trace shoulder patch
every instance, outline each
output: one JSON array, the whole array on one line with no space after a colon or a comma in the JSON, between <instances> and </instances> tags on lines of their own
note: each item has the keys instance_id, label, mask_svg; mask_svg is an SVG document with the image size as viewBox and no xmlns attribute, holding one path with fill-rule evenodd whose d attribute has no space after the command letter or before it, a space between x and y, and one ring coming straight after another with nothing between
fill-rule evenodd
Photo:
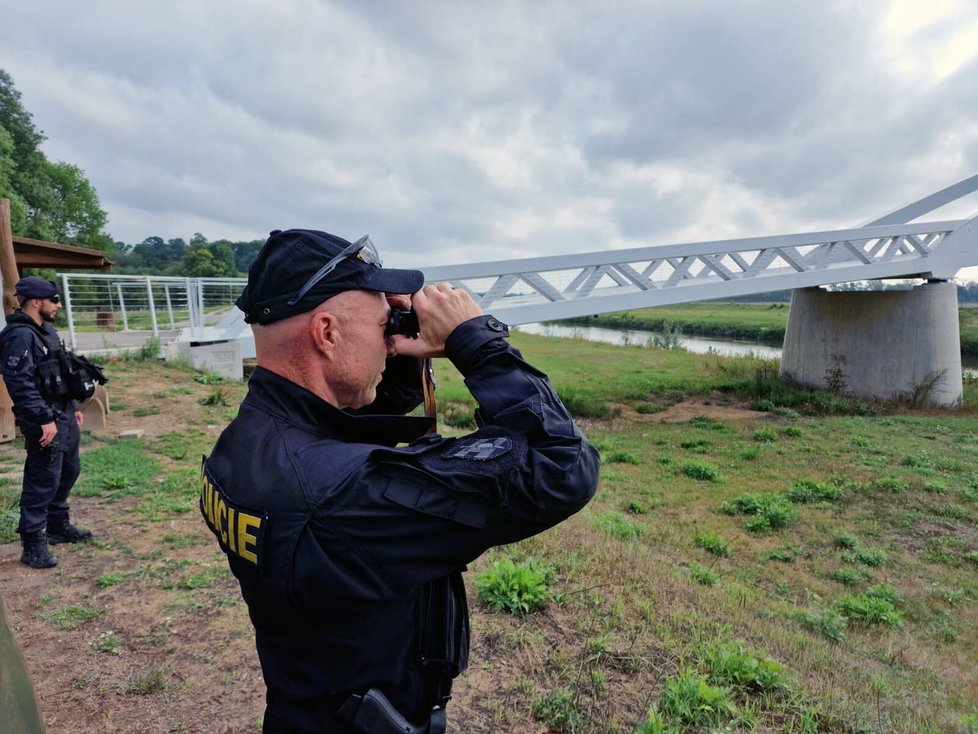
<instances>
[{"instance_id":1,"label":"shoulder patch","mask_svg":"<svg viewBox=\"0 0 978 734\"><path fill-rule=\"evenodd\" d=\"M441 456L445 458L463 459L474 461L487 461L509 453L513 447L512 441L506 437L487 438L486 436L460 440Z\"/></svg>"}]
</instances>

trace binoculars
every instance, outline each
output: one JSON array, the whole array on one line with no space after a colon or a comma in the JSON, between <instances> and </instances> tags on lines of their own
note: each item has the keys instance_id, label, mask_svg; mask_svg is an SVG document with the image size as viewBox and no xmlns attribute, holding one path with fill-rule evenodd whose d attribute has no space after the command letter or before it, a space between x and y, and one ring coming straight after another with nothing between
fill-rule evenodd
<instances>
[{"instance_id":1,"label":"binoculars","mask_svg":"<svg viewBox=\"0 0 978 734\"><path fill-rule=\"evenodd\" d=\"M413 338L417 338L420 330L417 314L412 309L391 309L388 316L387 326L385 330L385 336L392 336L396 334L404 335Z\"/></svg>"}]
</instances>

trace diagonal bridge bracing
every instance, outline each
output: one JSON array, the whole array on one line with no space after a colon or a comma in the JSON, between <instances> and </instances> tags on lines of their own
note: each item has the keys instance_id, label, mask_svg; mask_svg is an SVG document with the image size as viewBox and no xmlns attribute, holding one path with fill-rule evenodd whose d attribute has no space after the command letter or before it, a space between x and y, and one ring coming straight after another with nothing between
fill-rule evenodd
<instances>
[{"instance_id":1,"label":"diagonal bridge bracing","mask_svg":"<svg viewBox=\"0 0 978 734\"><path fill-rule=\"evenodd\" d=\"M965 265L978 264L978 241L974 219L909 224L891 224L830 231L639 248L572 255L425 268L428 282L446 281L471 293L483 308L509 323L516 324L693 301L705 300L859 280L900 277L948 278Z\"/></svg>"}]
</instances>

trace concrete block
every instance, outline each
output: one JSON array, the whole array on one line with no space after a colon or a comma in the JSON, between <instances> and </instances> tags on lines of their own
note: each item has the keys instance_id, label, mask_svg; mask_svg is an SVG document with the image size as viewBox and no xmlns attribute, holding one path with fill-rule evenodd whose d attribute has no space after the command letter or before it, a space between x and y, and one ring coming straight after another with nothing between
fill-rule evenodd
<instances>
[{"instance_id":1,"label":"concrete block","mask_svg":"<svg viewBox=\"0 0 978 734\"><path fill-rule=\"evenodd\" d=\"M241 345L237 340L218 340L206 342L191 341L178 343L181 354L194 368L213 372L227 379L242 380L243 376Z\"/></svg>"},{"instance_id":2,"label":"concrete block","mask_svg":"<svg viewBox=\"0 0 978 734\"><path fill-rule=\"evenodd\" d=\"M121 439L138 439L143 437L146 432L142 429L128 429L120 432L118 437Z\"/></svg>"},{"instance_id":3,"label":"concrete block","mask_svg":"<svg viewBox=\"0 0 978 734\"><path fill-rule=\"evenodd\" d=\"M963 394L956 285L948 282L935 282L900 291L829 292L818 288L798 289L793 292L779 375L785 380L810 387L827 388L862 397L912 400L915 404L948 407L960 404Z\"/></svg>"}]
</instances>

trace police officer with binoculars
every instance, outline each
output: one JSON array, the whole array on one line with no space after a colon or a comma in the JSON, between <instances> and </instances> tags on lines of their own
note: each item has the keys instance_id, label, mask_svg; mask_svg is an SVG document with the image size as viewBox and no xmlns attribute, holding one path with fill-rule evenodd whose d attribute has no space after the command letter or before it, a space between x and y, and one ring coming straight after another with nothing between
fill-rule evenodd
<instances>
[{"instance_id":1,"label":"police officer with binoculars","mask_svg":"<svg viewBox=\"0 0 978 734\"><path fill-rule=\"evenodd\" d=\"M368 237L353 243L320 230L273 231L249 270L247 285L237 304L253 327L258 363L239 411L203 463L200 508L239 582L249 609L266 686L265 732L440 734L446 730L446 708L454 679L467 667L469 624L462 571L487 549L538 534L582 509L595 492L599 465L597 452L583 437L547 379L506 342L507 326L483 312L467 291L444 284L425 284L422 271L385 269ZM477 431L455 439L431 433L432 418L406 415L422 402L424 360L446 356L460 371L477 404Z\"/></svg>"}]
</instances>

